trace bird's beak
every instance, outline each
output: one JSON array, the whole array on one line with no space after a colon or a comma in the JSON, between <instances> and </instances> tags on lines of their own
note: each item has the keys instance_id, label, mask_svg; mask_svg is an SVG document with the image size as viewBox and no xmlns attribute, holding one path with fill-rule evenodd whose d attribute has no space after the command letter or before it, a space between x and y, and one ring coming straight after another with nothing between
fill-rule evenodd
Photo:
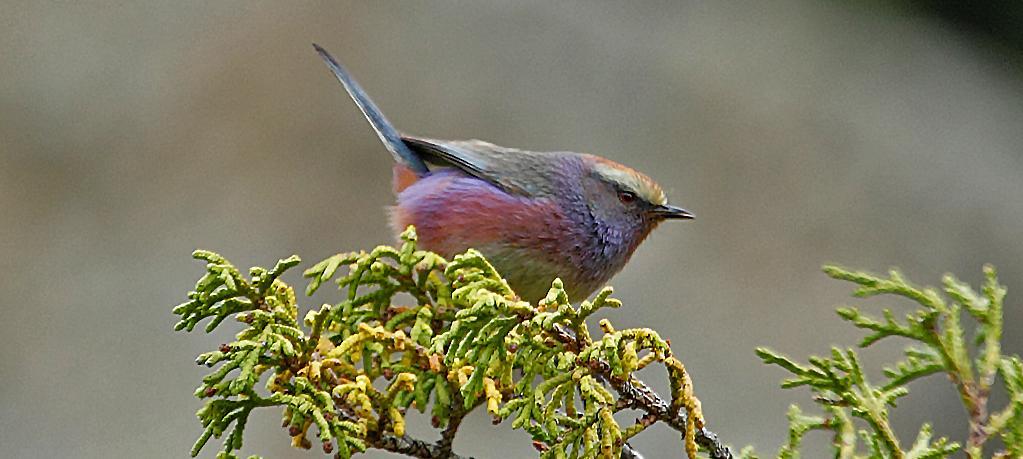
<instances>
[{"instance_id":1,"label":"bird's beak","mask_svg":"<svg viewBox=\"0 0 1023 459\"><path fill-rule=\"evenodd\" d=\"M652 210L652 214L662 219L691 219L695 218L694 214L687 210L680 207L665 204L656 206Z\"/></svg>"}]
</instances>

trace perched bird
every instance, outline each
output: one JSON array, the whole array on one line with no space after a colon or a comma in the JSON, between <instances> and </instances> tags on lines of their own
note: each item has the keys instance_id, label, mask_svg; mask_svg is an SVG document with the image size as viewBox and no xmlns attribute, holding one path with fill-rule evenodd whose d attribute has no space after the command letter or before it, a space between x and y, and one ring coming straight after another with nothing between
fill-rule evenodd
<instances>
[{"instance_id":1,"label":"perched bird","mask_svg":"<svg viewBox=\"0 0 1023 459\"><path fill-rule=\"evenodd\" d=\"M394 231L401 233L409 224L417 228L420 247L450 257L474 247L486 256L520 297L533 302L544 297L556 277L560 277L571 300L580 302L622 269L640 243L661 222L668 219L693 219L691 212L668 204L661 186L645 175L618 163L590 154L570 152L535 152L503 147L477 140L457 141L436 140L401 134L388 121L355 80L325 49L314 44L315 48L361 110L396 161L393 171L393 187L398 202L391 210L390 220Z\"/></svg>"}]
</instances>

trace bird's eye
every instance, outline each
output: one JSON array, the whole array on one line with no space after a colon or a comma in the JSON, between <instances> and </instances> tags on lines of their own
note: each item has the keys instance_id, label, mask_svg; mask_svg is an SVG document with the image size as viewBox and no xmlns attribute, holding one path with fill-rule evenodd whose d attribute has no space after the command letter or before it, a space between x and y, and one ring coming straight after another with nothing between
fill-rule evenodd
<instances>
[{"instance_id":1,"label":"bird's eye","mask_svg":"<svg viewBox=\"0 0 1023 459\"><path fill-rule=\"evenodd\" d=\"M625 204L630 204L634 203L637 199L637 195L630 191L623 190L618 192L618 197L621 202Z\"/></svg>"}]
</instances>

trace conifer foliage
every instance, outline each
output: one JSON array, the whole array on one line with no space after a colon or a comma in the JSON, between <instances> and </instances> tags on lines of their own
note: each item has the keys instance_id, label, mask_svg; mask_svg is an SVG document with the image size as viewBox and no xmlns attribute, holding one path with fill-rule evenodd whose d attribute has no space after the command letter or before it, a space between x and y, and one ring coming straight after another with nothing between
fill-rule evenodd
<instances>
[{"instance_id":1,"label":"conifer foliage","mask_svg":"<svg viewBox=\"0 0 1023 459\"><path fill-rule=\"evenodd\" d=\"M329 281L338 284L343 299L301 315L294 289L279 278L301 262L294 256L279 261L272 269L252 268L247 277L220 254L199 250L192 255L206 264L206 273L175 312L180 318L175 329L190 331L205 321L205 332L214 332L229 317L242 324L234 340L198 357L196 363L212 368L194 394L206 402L197 414L204 428L191 452L195 457L211 438L223 439L217 458L236 458L250 414L255 408L276 407L293 446L311 449L314 439L325 453L344 459L373 448L419 458L465 458L453 451L454 438L464 417L475 409L485 410L495 422L526 431L541 458L643 458L627 442L657 422L680 433L679 456L730 459L733 453L708 429L688 371L658 332L645 328L617 330L606 318L597 321L597 334L589 330L601 308L621 307L609 288L573 307L559 279L536 305L520 300L481 254L471 249L449 261L436 254L416 249L416 231L411 227L402 234L402 246L333 255L306 270L308 296ZM980 291L947 274L942 289L915 287L894 269L887 277L826 266L828 276L855 284L855 297L890 295L910 300L916 306L900 319L888 308L878 317L852 307L838 308L839 317L868 332L859 345L864 348L889 337L910 340L904 360L884 369L884 382L870 382L854 349L834 347L827 357L810 357L806 365L764 347L756 350L763 361L791 372L782 388L808 387L823 414L807 414L794 404L788 412L789 436L776 457L798 459L803 438L811 431L830 431L835 458L934 459L962 453L969 458L1023 458L1023 359L1002 353L1004 288L992 267L986 266ZM930 424L923 424L912 443L898 438L890 423L890 411L908 391L908 382L943 373L956 389L970 427L962 439L934 438ZM406 433L406 417L418 410L440 431L438 440L415 439ZM664 398L637 377L637 371L658 366L667 373L671 392ZM991 393L1003 391L1009 400L1001 407L991 406ZM758 455L747 446L737 457L753 459ZM969 339L964 318L977 327Z\"/></svg>"},{"instance_id":2,"label":"conifer foliage","mask_svg":"<svg viewBox=\"0 0 1023 459\"><path fill-rule=\"evenodd\" d=\"M205 428L192 449L193 457L213 438L223 438L219 458L234 458L243 445L244 427L255 407L278 407L283 412L282 423L295 447L311 448L313 433L323 451L344 459L373 447L420 458L461 458L451 448L462 417L476 408L486 409L495 424L505 422L528 433L541 458L598 458L641 457L626 442L658 421L681 433L680 453L695 459L700 449L714 458L731 458L731 453L708 429L689 374L657 332L644 328L617 330L605 319L599 321L599 333L592 335L585 320L603 308L620 306L609 288L574 308L559 281L554 282L547 297L535 305L521 301L480 253L472 249L449 261L433 253L417 250L414 227L403 233L401 248L381 246L372 251L333 255L305 271L310 295L326 282L335 281L345 298L310 311L301 320L294 290L279 277L300 262L296 256L279 261L273 269L252 268L247 278L227 260L213 252L197 251L193 257L206 262L206 271L187 301L173 309L180 318L175 329L189 331L207 319L206 332L212 332L229 316L243 324L235 340L198 357L197 363L213 368L194 393L207 402L197 415ZM408 410L427 413L441 436L436 442L413 438L405 433ZM652 364L664 367L671 385L670 397L662 398L634 375ZM623 410L638 410L639 418L624 425L614 415ZM409 305L395 304L399 293L411 298Z\"/></svg>"},{"instance_id":3,"label":"conifer foliage","mask_svg":"<svg viewBox=\"0 0 1023 459\"><path fill-rule=\"evenodd\" d=\"M794 404L789 411L790 433L788 442L778 453L779 458L798 458L801 439L810 430L832 431L836 458L943 458L962 450L968 458L1023 458L1023 363L1017 355L1002 355L1000 344L1003 330L1003 300L1007 290L999 283L994 267L984 266L984 282L979 292L949 274L943 278L943 295L936 289L915 287L894 269L885 277L828 266L824 270L830 277L856 284L855 297L891 295L907 298L917 306L900 320L889 308L878 318L851 307L838 308L841 318L868 332L859 345L864 348L886 338L895 337L910 340L903 360L883 370L886 380L879 384L868 382L856 351L834 347L828 357L811 357L807 366L765 348L758 349L757 353L766 363L779 365L794 375L781 385L786 388L808 386L827 416L807 416ZM942 438L934 439L930 424L923 424L913 443L899 441L889 422L889 409L895 407L897 399L908 394L907 383L934 374L944 374L957 390L969 421L969 431L962 442ZM1006 405L996 410L989 406L989 397L999 381L1010 399ZM976 325L974 340L967 340L963 322L963 311ZM996 438L1001 440L1001 446L994 446Z\"/></svg>"}]
</instances>

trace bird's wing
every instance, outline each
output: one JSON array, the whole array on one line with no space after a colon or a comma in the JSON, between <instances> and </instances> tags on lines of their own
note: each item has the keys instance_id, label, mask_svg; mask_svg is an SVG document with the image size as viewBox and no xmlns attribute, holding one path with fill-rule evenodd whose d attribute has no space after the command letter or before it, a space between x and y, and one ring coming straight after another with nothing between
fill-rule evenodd
<instances>
[{"instance_id":1,"label":"bird's wing","mask_svg":"<svg viewBox=\"0 0 1023 459\"><path fill-rule=\"evenodd\" d=\"M403 136L406 145L428 163L456 168L468 174L491 183L509 193L527 196L538 196L548 191L550 181L537 176L553 172L553 160L556 153L533 152L500 146L478 140L452 141Z\"/></svg>"}]
</instances>

